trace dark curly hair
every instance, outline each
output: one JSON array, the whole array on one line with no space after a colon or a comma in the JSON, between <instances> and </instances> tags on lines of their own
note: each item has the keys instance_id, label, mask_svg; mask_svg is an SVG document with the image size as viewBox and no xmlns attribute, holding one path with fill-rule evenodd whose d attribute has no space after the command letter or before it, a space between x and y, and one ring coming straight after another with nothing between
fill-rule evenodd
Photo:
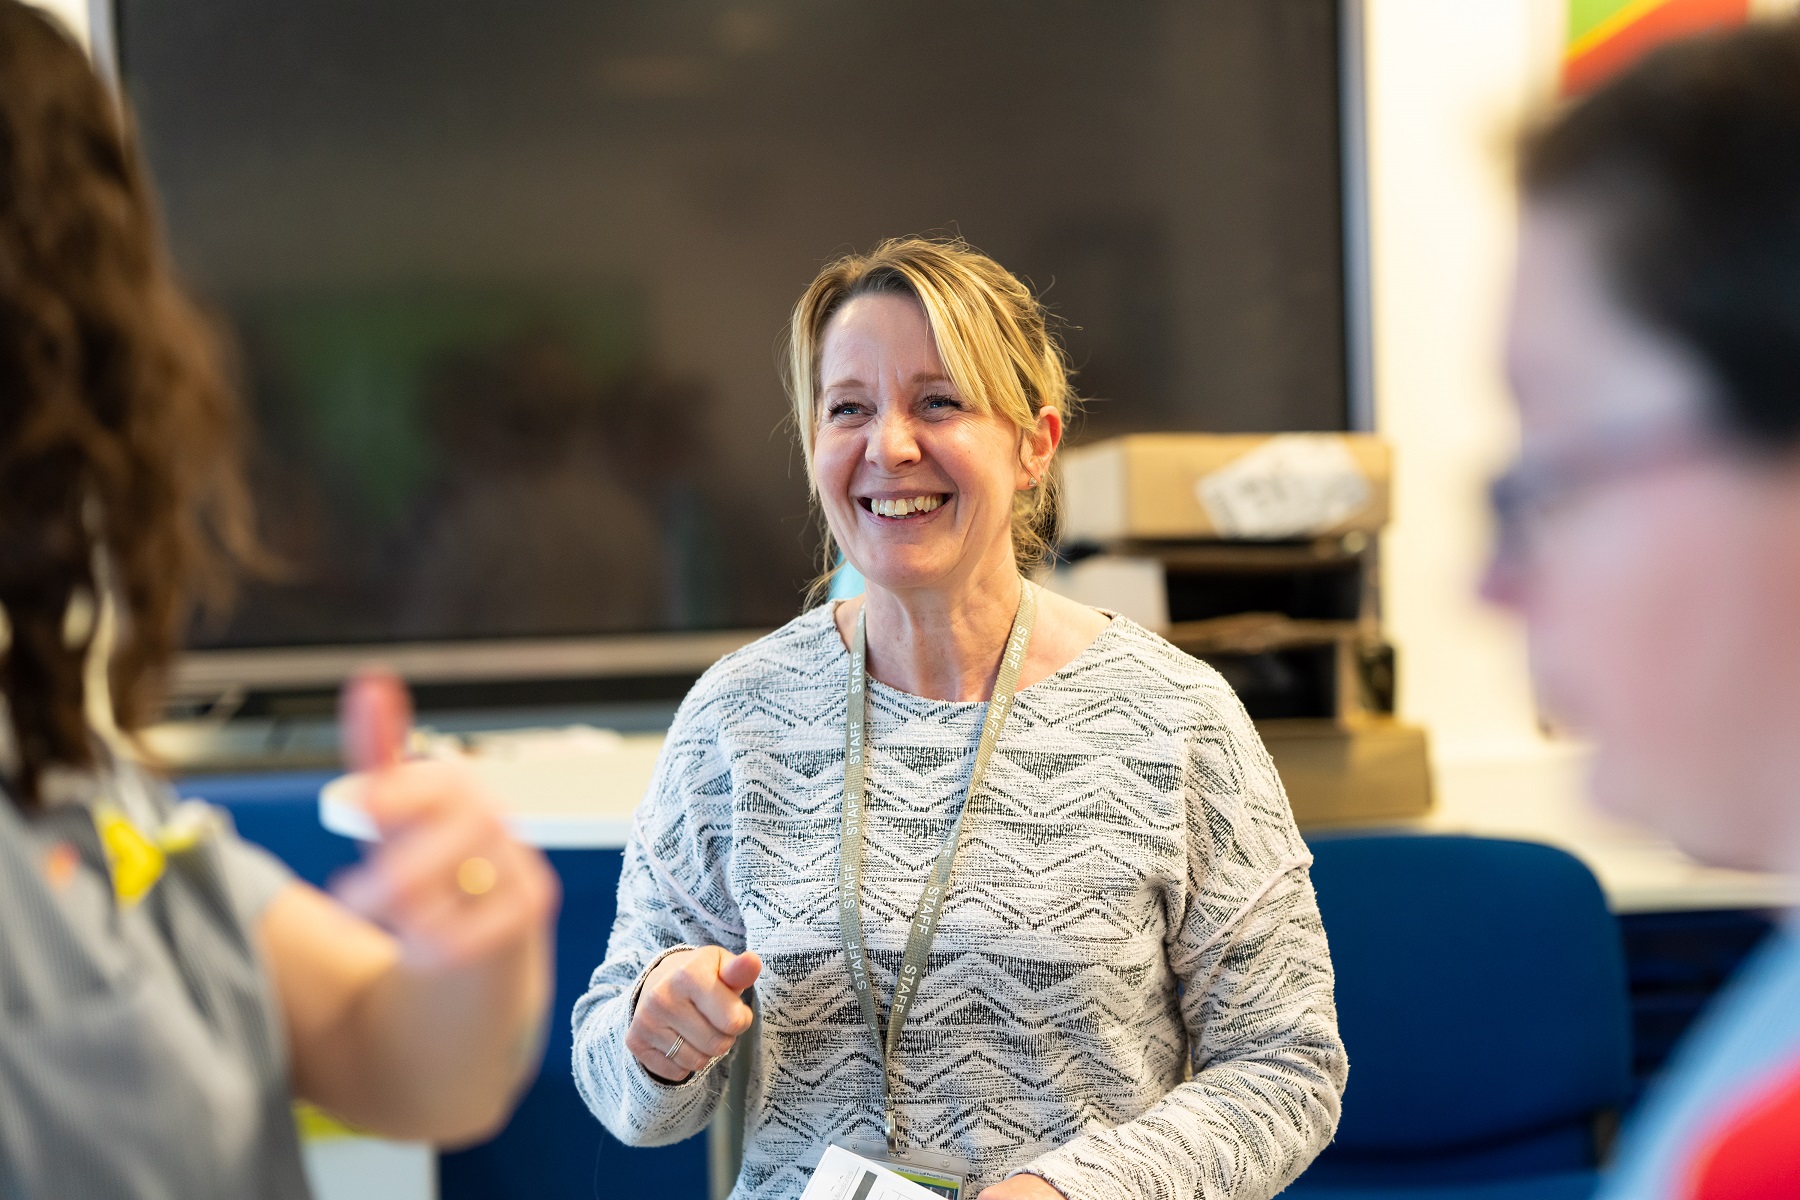
<instances>
[{"instance_id":1,"label":"dark curly hair","mask_svg":"<svg viewBox=\"0 0 1800 1200\"><path fill-rule=\"evenodd\" d=\"M17 802L34 805L46 766L93 766L96 750L84 705L84 668L97 597L109 593L120 611L120 638L109 673L118 727L132 733L156 716L166 671L191 616L190 599L226 600L233 566L256 556L240 454L240 417L214 332L177 286L163 245L152 195L120 102L94 72L82 50L56 22L16 0L0 0L0 600L9 634L0 676L15 746Z\"/></svg>"},{"instance_id":2,"label":"dark curly hair","mask_svg":"<svg viewBox=\"0 0 1800 1200\"><path fill-rule=\"evenodd\" d=\"M1527 199L1568 203L1595 220L1603 264L1619 299L1636 314L1694 349L1722 385L1717 416L1722 427L1748 445L1778 452L1800 444L1800 21L1787 18L1670 44L1526 135L1519 160L1520 183Z\"/></svg>"}]
</instances>

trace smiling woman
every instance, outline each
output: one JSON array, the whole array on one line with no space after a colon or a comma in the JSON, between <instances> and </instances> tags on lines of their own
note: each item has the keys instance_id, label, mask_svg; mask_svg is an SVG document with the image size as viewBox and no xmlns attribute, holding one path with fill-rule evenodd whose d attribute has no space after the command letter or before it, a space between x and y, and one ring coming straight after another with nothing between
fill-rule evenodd
<instances>
[{"instance_id":1,"label":"smiling woman","mask_svg":"<svg viewBox=\"0 0 1800 1200\"><path fill-rule=\"evenodd\" d=\"M750 1042L744 1161L733 1197L789 1200L833 1141L897 1162L954 1198L1270 1197L1298 1174L1332 1135L1347 1067L1332 1012L1331 971L1300 841L1277 776L1238 700L1213 670L1129 621L1038 590L1021 573L1042 556L1055 513L1053 462L1072 403L1063 357L1030 290L996 263L960 243L906 239L826 267L794 309L788 379L809 478L832 542L868 582L864 598L819 606L713 667L681 706L627 850L617 920L606 957L575 1013L575 1076L592 1109L622 1141L657 1145L700 1130L724 1094L719 1060L741 1036Z\"/></svg>"},{"instance_id":2,"label":"smiling woman","mask_svg":"<svg viewBox=\"0 0 1800 1200\"><path fill-rule=\"evenodd\" d=\"M1062 350L1049 333L1042 309L1027 287L997 264L960 243L907 239L886 242L869 255L842 258L819 274L796 306L791 325L786 379L814 496L830 514L836 497L821 472L830 473L853 440L837 435L862 429L872 416L883 370L909 372L901 381L919 415L943 422L966 412L995 419L983 423L992 440L1011 434L1026 487L1010 487L1010 531L1018 568L1027 570L1046 553L1056 517L1056 478L1047 468L1075 405ZM825 562L834 563L834 541L850 535L852 523L827 519ZM866 510L889 497L858 497ZM905 359L890 361L882 352L890 346ZM830 341L837 353L829 364L823 361ZM949 499L945 493L900 499Z\"/></svg>"}]
</instances>

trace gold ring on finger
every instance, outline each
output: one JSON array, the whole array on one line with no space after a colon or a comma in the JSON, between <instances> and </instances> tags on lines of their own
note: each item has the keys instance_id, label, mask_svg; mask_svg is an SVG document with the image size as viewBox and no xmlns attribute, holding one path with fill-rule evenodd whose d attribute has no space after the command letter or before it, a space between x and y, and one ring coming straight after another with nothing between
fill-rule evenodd
<instances>
[{"instance_id":1,"label":"gold ring on finger","mask_svg":"<svg viewBox=\"0 0 1800 1200\"><path fill-rule=\"evenodd\" d=\"M490 859L478 855L462 860L456 871L456 881L460 890L470 897L478 897L492 890L497 881L498 870Z\"/></svg>"}]
</instances>

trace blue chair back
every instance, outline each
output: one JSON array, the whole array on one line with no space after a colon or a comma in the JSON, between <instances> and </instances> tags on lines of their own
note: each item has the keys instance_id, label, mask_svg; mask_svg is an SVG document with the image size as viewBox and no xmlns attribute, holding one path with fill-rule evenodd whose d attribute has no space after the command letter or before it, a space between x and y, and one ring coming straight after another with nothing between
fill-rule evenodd
<instances>
[{"instance_id":1,"label":"blue chair back","mask_svg":"<svg viewBox=\"0 0 1800 1200\"><path fill-rule=\"evenodd\" d=\"M1599 1112L1624 1106L1631 1092L1628 991L1619 928L1592 873L1570 854L1541 844L1471 837L1398 834L1315 839L1312 875L1335 967L1338 1016L1352 1066L1337 1138L1302 1182L1410 1183L1448 1182L1590 1168L1594 1165L1593 1120Z\"/></svg>"}]
</instances>

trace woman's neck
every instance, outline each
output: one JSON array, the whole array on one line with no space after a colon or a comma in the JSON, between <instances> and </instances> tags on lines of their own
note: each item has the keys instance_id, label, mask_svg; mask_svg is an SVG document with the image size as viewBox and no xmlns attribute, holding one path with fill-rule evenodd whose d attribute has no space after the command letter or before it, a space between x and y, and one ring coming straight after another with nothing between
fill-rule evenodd
<instances>
[{"instance_id":1,"label":"woman's neck","mask_svg":"<svg viewBox=\"0 0 1800 1200\"><path fill-rule=\"evenodd\" d=\"M895 590L870 585L865 593L868 672L871 676L892 687L925 698L958 701L977 701L989 699L1016 612L1023 583L1009 557L1006 563L961 587Z\"/></svg>"}]
</instances>

